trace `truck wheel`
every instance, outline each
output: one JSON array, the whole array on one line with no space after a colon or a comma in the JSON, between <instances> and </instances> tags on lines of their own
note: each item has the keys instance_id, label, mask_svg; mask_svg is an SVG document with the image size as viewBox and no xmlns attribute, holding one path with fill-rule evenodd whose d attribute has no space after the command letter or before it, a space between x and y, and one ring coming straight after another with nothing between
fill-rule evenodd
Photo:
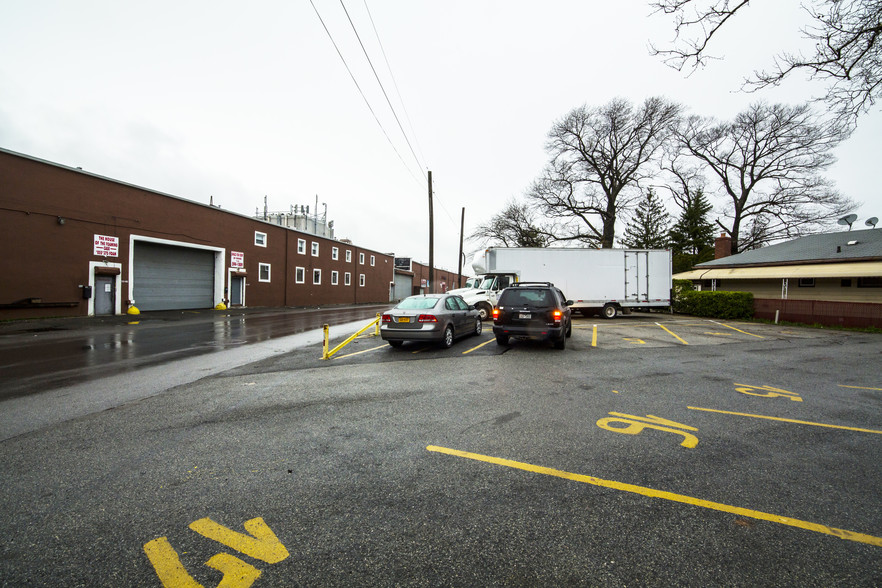
<instances>
[{"instance_id":1,"label":"truck wheel","mask_svg":"<svg viewBox=\"0 0 882 588\"><path fill-rule=\"evenodd\" d=\"M603 307L602 312L604 318L608 319L612 319L616 317L618 312L616 306L612 304L608 304Z\"/></svg>"},{"instance_id":2,"label":"truck wheel","mask_svg":"<svg viewBox=\"0 0 882 588\"><path fill-rule=\"evenodd\" d=\"M481 302L476 304L476 308L479 312L479 316L482 321L487 320L491 318L492 310L491 306L485 302Z\"/></svg>"}]
</instances>

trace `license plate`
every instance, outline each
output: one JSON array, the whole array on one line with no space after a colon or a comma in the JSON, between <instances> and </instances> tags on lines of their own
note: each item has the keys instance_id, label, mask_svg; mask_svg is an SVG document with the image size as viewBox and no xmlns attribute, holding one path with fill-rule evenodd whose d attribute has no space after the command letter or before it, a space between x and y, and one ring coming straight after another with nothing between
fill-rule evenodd
<instances>
[{"instance_id":1,"label":"license plate","mask_svg":"<svg viewBox=\"0 0 882 588\"><path fill-rule=\"evenodd\" d=\"M519 313L518 318L521 319L529 319L531 318L531 314L529 313Z\"/></svg>"},{"instance_id":2,"label":"license plate","mask_svg":"<svg viewBox=\"0 0 882 588\"><path fill-rule=\"evenodd\" d=\"M399 323L408 323L410 322L410 318L408 317L400 317L398 320Z\"/></svg>"}]
</instances>

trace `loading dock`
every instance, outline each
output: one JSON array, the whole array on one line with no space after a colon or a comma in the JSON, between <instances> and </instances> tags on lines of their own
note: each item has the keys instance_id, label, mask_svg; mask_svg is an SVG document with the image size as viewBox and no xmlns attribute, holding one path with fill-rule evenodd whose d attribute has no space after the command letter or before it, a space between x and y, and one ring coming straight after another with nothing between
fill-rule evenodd
<instances>
[{"instance_id":1,"label":"loading dock","mask_svg":"<svg viewBox=\"0 0 882 588\"><path fill-rule=\"evenodd\" d=\"M132 255L133 278L130 287L135 305L142 311L181 309L199 309L212 308L222 297L219 292L223 288L222 266L223 250L176 242L133 238Z\"/></svg>"}]
</instances>

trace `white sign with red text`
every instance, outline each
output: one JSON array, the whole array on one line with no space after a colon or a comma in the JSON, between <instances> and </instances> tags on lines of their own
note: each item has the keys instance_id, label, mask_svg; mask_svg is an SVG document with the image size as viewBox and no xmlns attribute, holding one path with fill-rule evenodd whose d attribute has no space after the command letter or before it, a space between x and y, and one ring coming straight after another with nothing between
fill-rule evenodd
<instances>
[{"instance_id":1,"label":"white sign with red text","mask_svg":"<svg viewBox=\"0 0 882 588\"><path fill-rule=\"evenodd\" d=\"M244 268L244 252L230 251L231 268Z\"/></svg>"},{"instance_id":2,"label":"white sign with red text","mask_svg":"<svg viewBox=\"0 0 882 588\"><path fill-rule=\"evenodd\" d=\"M119 250L119 237L100 235L95 234L94 237L94 255L104 257L117 257Z\"/></svg>"}]
</instances>

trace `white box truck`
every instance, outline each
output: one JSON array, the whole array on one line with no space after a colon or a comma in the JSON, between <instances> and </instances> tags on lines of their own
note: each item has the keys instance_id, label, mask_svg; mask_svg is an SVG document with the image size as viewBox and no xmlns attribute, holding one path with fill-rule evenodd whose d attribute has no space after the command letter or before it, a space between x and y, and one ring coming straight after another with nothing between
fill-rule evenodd
<instances>
[{"instance_id":1,"label":"white box truck","mask_svg":"<svg viewBox=\"0 0 882 588\"><path fill-rule=\"evenodd\" d=\"M600 313L607 318L614 318L618 313L635 309L663 308L671 306L672 270L671 250L558 248L515 248L493 247L476 256L472 264L475 273L485 278L479 287L464 289L461 294L467 303L475 305L482 313L482 317L489 316L501 290L514 282L533 281L552 282L574 303L571 308L584 314Z\"/></svg>"}]
</instances>

